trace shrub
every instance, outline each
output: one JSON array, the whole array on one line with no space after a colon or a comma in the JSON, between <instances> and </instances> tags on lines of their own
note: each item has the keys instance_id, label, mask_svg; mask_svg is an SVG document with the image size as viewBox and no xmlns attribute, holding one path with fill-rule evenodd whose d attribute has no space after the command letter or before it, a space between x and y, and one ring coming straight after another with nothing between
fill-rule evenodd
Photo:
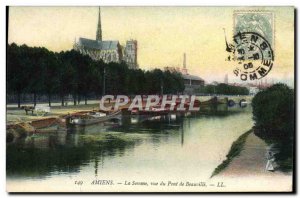
<instances>
[{"instance_id":1,"label":"shrub","mask_svg":"<svg viewBox=\"0 0 300 198\"><path fill-rule=\"evenodd\" d=\"M269 137L266 139L271 139L273 138L278 139L285 138L292 138L294 130L294 91L284 84L276 84L260 92L254 97L252 101L253 113L253 118L255 122L256 133L259 135Z\"/></svg>"}]
</instances>

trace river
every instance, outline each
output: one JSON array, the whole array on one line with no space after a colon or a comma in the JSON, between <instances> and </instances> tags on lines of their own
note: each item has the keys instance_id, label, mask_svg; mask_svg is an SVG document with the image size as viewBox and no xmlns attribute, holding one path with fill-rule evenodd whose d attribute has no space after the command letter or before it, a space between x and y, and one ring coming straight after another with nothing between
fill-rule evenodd
<instances>
[{"instance_id":1,"label":"river","mask_svg":"<svg viewBox=\"0 0 300 198\"><path fill-rule=\"evenodd\" d=\"M7 145L7 190L12 191L120 191L126 191L130 188L125 184L131 184L130 189L134 191L163 191L162 187L152 187L150 182L174 182L179 181L195 183L200 182L208 182L213 171L225 158L233 142L242 134L250 129L253 125L251 107L242 108L237 106L231 108L221 105L215 108L209 108L197 114L186 117L173 116L165 119L152 119L141 122L141 118L126 116L121 121L96 125L67 132L59 131L47 134L35 134L19 140L19 142ZM112 180L113 185L92 185L93 180ZM147 182L142 185L132 186L133 182ZM79 180L83 185L77 185Z\"/></svg>"}]
</instances>

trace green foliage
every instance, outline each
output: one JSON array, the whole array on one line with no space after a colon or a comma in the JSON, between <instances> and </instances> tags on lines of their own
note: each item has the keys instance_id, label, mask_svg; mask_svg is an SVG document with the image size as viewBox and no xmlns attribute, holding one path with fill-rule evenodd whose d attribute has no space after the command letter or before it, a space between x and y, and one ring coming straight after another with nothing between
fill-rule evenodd
<instances>
[{"instance_id":1,"label":"green foliage","mask_svg":"<svg viewBox=\"0 0 300 198\"><path fill-rule=\"evenodd\" d=\"M17 94L19 99L19 107L21 94L44 94L48 95L50 105L52 95L61 95L63 105L64 101L64 97L69 94L73 95L74 105L83 97L86 99L91 95L98 96L102 95L104 87L103 85L105 76L105 94L123 94L127 95L140 94L175 94L183 92L184 88L184 83L181 74L177 73L165 72L159 69L155 69L150 71L144 71L140 69L136 70L130 70L124 62L118 63L111 63L107 64L102 61L94 61L89 56L80 54L79 52L73 50L57 53L51 52L45 48L35 47L29 47L25 45L19 46L13 43L8 45L7 56L7 94Z\"/></svg>"},{"instance_id":2,"label":"green foliage","mask_svg":"<svg viewBox=\"0 0 300 198\"><path fill-rule=\"evenodd\" d=\"M294 125L294 91L284 84L276 84L271 87L265 90L260 92L254 97L252 101L253 113L253 118L255 122L255 134L262 138L269 144L276 148L279 152L274 155L276 163L279 165L278 169L285 172L291 171L293 168L293 136L295 130Z\"/></svg>"},{"instance_id":3,"label":"green foliage","mask_svg":"<svg viewBox=\"0 0 300 198\"><path fill-rule=\"evenodd\" d=\"M249 90L245 87L234 86L222 83L221 83L217 85L207 85L198 89L198 92L204 94L214 94L231 95L247 95L249 94Z\"/></svg>"},{"instance_id":4,"label":"green foliage","mask_svg":"<svg viewBox=\"0 0 300 198\"><path fill-rule=\"evenodd\" d=\"M290 138L293 136L294 128L294 94L293 90L286 85L282 84L276 84L271 87L265 90L260 92L254 97L252 101L253 113L253 118L255 122L255 125L261 135L266 135L273 138Z\"/></svg>"},{"instance_id":5,"label":"green foliage","mask_svg":"<svg viewBox=\"0 0 300 198\"><path fill-rule=\"evenodd\" d=\"M236 156L240 156L239 155L243 148L245 143L248 136L252 131L253 130L250 130L248 131L242 135L234 142L233 143L228 154L226 155L226 159L216 168L215 169L211 176L211 178L216 175L218 174L225 169Z\"/></svg>"}]
</instances>

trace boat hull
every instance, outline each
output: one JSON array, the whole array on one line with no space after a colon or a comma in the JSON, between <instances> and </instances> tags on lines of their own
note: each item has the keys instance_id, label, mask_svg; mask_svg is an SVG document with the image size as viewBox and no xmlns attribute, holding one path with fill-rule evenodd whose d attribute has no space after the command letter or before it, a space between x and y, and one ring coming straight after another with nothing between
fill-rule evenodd
<instances>
[{"instance_id":1,"label":"boat hull","mask_svg":"<svg viewBox=\"0 0 300 198\"><path fill-rule=\"evenodd\" d=\"M69 122L72 126L73 125L83 126L95 124L108 121L112 119L121 119L121 111L116 111L118 112L114 112L106 116L95 118L96 117L86 118L79 117L71 118Z\"/></svg>"}]
</instances>

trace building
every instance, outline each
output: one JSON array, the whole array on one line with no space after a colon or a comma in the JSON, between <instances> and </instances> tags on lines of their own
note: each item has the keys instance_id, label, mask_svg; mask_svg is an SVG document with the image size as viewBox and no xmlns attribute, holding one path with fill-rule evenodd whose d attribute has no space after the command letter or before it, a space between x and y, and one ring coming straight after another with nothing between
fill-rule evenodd
<instances>
[{"instance_id":1,"label":"building","mask_svg":"<svg viewBox=\"0 0 300 198\"><path fill-rule=\"evenodd\" d=\"M205 85L205 81L201 78L197 76L189 74L186 65L186 55L184 52L183 59L183 66L182 68L176 67L170 67L172 66L164 67L164 71L177 72L181 73L184 80L185 90L184 88L184 93L187 94L192 94L196 92L196 90Z\"/></svg>"},{"instance_id":2,"label":"building","mask_svg":"<svg viewBox=\"0 0 300 198\"><path fill-rule=\"evenodd\" d=\"M83 38L79 38L78 43L77 41L74 45L74 50L76 50L85 55L89 55L93 60L102 60L106 63L115 62L120 63L122 60L122 48L118 41L104 41L94 40Z\"/></svg>"},{"instance_id":3,"label":"building","mask_svg":"<svg viewBox=\"0 0 300 198\"><path fill-rule=\"evenodd\" d=\"M137 57L137 49L138 51L137 41L135 40L130 40L126 42L126 45L124 51L124 60L131 69L136 69L138 68Z\"/></svg>"},{"instance_id":4,"label":"building","mask_svg":"<svg viewBox=\"0 0 300 198\"><path fill-rule=\"evenodd\" d=\"M256 95L260 90L258 87L254 86L249 86L248 88L250 96L251 95Z\"/></svg>"},{"instance_id":5,"label":"building","mask_svg":"<svg viewBox=\"0 0 300 198\"><path fill-rule=\"evenodd\" d=\"M93 60L102 60L106 63L114 62L119 63L122 61L124 61L128 64L129 68L138 68L137 59L137 40L131 40L126 42L126 46L123 53L123 47L118 40L102 40L101 14L100 6L99 8L98 21L96 35L96 39L79 38L74 44L73 49L85 55L89 55Z\"/></svg>"},{"instance_id":6,"label":"building","mask_svg":"<svg viewBox=\"0 0 300 198\"><path fill-rule=\"evenodd\" d=\"M196 89L200 89L199 88L204 86L205 82L203 79L197 76L188 74L182 74L182 75L184 79L184 83L185 87L184 92L186 94L191 94L195 93Z\"/></svg>"}]
</instances>

